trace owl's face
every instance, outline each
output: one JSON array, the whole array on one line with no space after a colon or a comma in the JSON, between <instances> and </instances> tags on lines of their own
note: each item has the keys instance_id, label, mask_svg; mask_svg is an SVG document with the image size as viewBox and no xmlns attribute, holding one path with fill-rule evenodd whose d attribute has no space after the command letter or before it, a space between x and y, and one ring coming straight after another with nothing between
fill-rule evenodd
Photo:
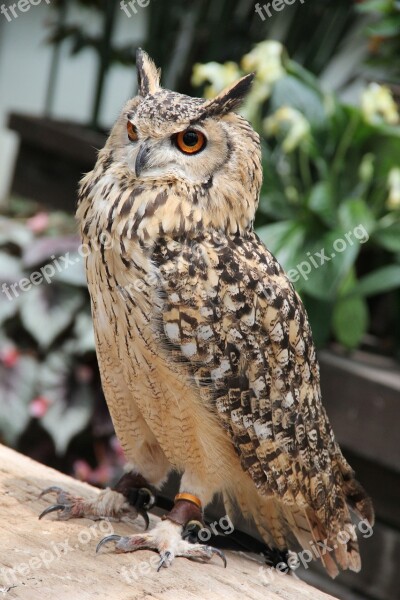
<instances>
[{"instance_id":1,"label":"owl's face","mask_svg":"<svg viewBox=\"0 0 400 600\"><path fill-rule=\"evenodd\" d=\"M127 166L140 180L183 180L193 184L203 184L224 166L229 157L232 141L236 137L235 126L232 118L226 120L213 117L197 119L196 108L201 106L194 99L178 94L162 90L152 96L146 97L132 110L128 109L124 115L125 125L121 132L125 145Z\"/></svg>"},{"instance_id":2,"label":"owl's face","mask_svg":"<svg viewBox=\"0 0 400 600\"><path fill-rule=\"evenodd\" d=\"M162 89L159 84L159 75L156 68L146 53L139 51L137 62L139 85L138 95L126 105L113 129L106 147L112 154L112 163L134 187L150 191L168 189L169 196L184 196L190 204L184 210L189 214L192 210L190 203L197 204L201 214L197 215L198 222L209 222L211 211L219 214L214 223L231 223L230 227L234 229L237 223L251 223L256 208L261 181L261 161L259 137L248 122L233 111L239 106L251 85L253 74L246 76L211 100L195 98Z\"/></svg>"}]
</instances>

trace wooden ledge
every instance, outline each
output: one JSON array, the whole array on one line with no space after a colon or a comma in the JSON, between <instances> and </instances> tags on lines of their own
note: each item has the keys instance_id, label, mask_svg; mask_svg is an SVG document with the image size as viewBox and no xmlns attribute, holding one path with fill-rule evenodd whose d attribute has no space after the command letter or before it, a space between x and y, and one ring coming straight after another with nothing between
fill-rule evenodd
<instances>
[{"instance_id":1,"label":"wooden ledge","mask_svg":"<svg viewBox=\"0 0 400 600\"><path fill-rule=\"evenodd\" d=\"M159 560L153 552L143 551L132 554L114 554L112 545L105 546L97 556L94 550L98 541L114 529L115 533L125 535L142 529L128 524L96 522L85 519L70 521L57 521L54 513L39 521L38 515L51 501L51 496L38 500L39 493L52 484L87 498L97 493L96 489L55 471L0 445L0 598L28 600L101 600L111 598L115 600L276 600L328 600L332 598L297 579L274 571L271 577L263 566L252 557L227 551L228 566L225 570L217 558L207 565L193 562L180 558L176 559L172 566L157 573L154 565ZM151 516L151 527L159 519ZM262 568L266 574L262 578Z\"/></svg>"}]
</instances>

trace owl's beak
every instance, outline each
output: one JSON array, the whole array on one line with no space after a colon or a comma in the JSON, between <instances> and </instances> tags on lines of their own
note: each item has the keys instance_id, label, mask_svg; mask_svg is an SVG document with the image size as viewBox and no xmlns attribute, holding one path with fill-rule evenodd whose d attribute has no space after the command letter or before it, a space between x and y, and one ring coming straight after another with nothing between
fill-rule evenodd
<instances>
[{"instance_id":1,"label":"owl's beak","mask_svg":"<svg viewBox=\"0 0 400 600\"><path fill-rule=\"evenodd\" d=\"M143 143L137 155L135 163L135 171L136 177L139 177L141 173L146 165L148 161L150 150L150 149L146 143Z\"/></svg>"}]
</instances>

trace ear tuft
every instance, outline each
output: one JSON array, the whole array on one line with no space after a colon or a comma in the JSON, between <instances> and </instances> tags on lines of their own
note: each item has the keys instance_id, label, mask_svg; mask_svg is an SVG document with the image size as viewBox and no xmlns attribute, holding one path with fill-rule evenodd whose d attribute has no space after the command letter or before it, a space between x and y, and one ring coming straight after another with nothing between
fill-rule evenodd
<instances>
[{"instance_id":1,"label":"ear tuft","mask_svg":"<svg viewBox=\"0 0 400 600\"><path fill-rule=\"evenodd\" d=\"M152 60L146 52L139 47L136 52L136 63L138 83L138 94L143 97L149 94L154 94L160 87L160 72L157 68Z\"/></svg>"},{"instance_id":2,"label":"ear tuft","mask_svg":"<svg viewBox=\"0 0 400 600\"><path fill-rule=\"evenodd\" d=\"M251 73L246 75L230 86L226 88L215 97L204 104L203 108L207 116L216 115L223 115L239 107L250 89L256 73Z\"/></svg>"}]
</instances>

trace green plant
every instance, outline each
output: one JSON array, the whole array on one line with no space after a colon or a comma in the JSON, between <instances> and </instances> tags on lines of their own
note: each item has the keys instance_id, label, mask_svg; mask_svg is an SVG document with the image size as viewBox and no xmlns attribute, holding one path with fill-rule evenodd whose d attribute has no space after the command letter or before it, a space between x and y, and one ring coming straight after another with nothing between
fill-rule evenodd
<instances>
[{"instance_id":1,"label":"green plant","mask_svg":"<svg viewBox=\"0 0 400 600\"><path fill-rule=\"evenodd\" d=\"M391 351L395 353L396 335L400 328L398 309L400 278L400 132L398 111L389 89L372 83L364 92L360 106L354 107L343 104L332 94L323 92L314 76L288 57L283 47L278 42L263 42L255 47L240 63L195 65L193 77L196 86L205 81L212 85L205 91L212 94L242 72L257 71L255 85L241 111L251 120L262 136L264 180L256 223L259 235L289 273L296 270L295 285L306 302L317 343L322 346L332 337L347 348L355 348L361 344L367 332L377 333L391 345ZM363 239L349 241L345 236L357 233L366 232ZM382 306L375 300L385 298L384 326L375 324L382 321ZM315 257L325 251L327 258L322 265ZM299 275L299 266L306 262L310 265L300 270L311 272ZM340 246L333 258L331 249Z\"/></svg>"},{"instance_id":2,"label":"green plant","mask_svg":"<svg viewBox=\"0 0 400 600\"><path fill-rule=\"evenodd\" d=\"M400 51L400 2L397 0L367 0L357 4L357 9L360 14L372 16L372 21L365 30L369 40L370 63L379 67L384 67L387 76L396 83L400 74L400 67L399 63Z\"/></svg>"}]
</instances>

